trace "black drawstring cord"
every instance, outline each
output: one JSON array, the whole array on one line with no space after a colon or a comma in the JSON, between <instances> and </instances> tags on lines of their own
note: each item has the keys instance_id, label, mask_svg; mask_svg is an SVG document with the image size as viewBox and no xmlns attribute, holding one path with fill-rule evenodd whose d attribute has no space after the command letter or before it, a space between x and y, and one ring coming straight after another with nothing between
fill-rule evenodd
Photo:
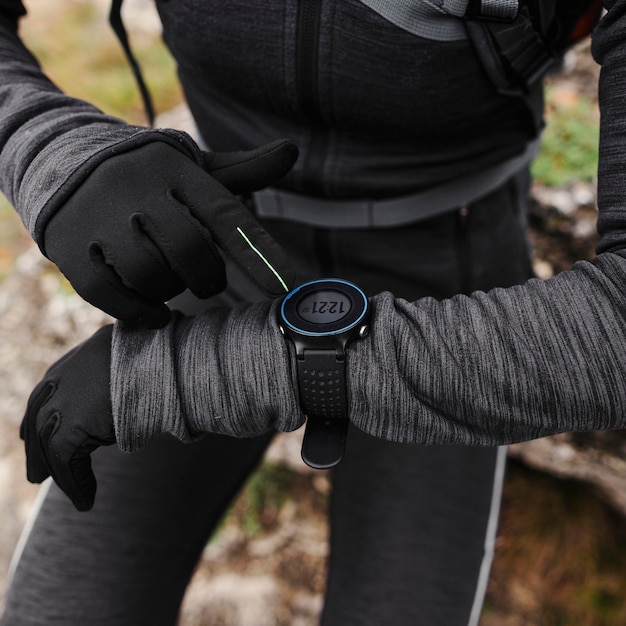
<instances>
[{"instance_id":1,"label":"black drawstring cord","mask_svg":"<svg viewBox=\"0 0 626 626\"><path fill-rule=\"evenodd\" d=\"M154 127L155 113L151 97L141 71L141 69L131 49L126 30L124 26L121 14L121 7L123 0L112 0L109 18L109 22L119 41L131 66L134 75L139 88L150 127Z\"/></svg>"}]
</instances>

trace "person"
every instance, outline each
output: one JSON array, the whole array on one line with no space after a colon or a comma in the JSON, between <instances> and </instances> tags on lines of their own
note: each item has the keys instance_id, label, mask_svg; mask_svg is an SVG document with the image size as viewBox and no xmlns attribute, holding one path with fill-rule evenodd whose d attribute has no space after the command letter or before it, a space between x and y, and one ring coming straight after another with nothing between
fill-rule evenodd
<instances>
[{"instance_id":1,"label":"person","mask_svg":"<svg viewBox=\"0 0 626 626\"><path fill-rule=\"evenodd\" d=\"M351 343L346 352L347 411L352 425L344 459L334 469L328 582L321 624L478 624L492 554L506 443L567 431L621 427L626 409L623 298L625 215L622 205L626 0L604 0L606 14L594 32L593 54L602 65L599 93L602 116L598 192L600 241L596 258L544 282L532 279L524 223L528 163L536 151L541 83L529 81L520 91L500 88L479 44L490 20L463 19L475 5L461 0L407 4L371 1L230 3L157 2L167 44L174 55L186 97L208 152L178 130L132 127L60 92L47 80L17 36L20 1L0 2L1 106L0 183L41 248L86 300L119 318L53 365L31 396L22 427L30 481L53 477L17 564L1 624L173 624L200 551L230 500L257 464L276 430L292 430L302 424L294 351L278 329L276 296L307 279L334 275L355 282L369 295L372 312L369 335ZM498 38L530 29L527 8L504 2L495 10L515 9L489 35ZM568 14L575 4L558 2L556 16Z\"/></svg>"}]
</instances>

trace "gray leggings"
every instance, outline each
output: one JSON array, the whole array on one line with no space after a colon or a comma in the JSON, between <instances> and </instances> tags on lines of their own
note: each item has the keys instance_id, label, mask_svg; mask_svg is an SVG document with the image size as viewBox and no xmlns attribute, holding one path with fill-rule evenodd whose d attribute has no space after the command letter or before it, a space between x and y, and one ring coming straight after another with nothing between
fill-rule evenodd
<instances>
[{"instance_id":1,"label":"gray leggings","mask_svg":"<svg viewBox=\"0 0 626 626\"><path fill-rule=\"evenodd\" d=\"M26 542L9 591L2 626L62 625L69 626L171 626L176 623L180 603L203 547L229 503L257 465L271 439L271 435L245 441L212 435L190 446L165 436L134 455L121 454L113 448L99 449L93 456L99 486L95 508L89 513L77 513L55 485L49 490ZM345 458L332 474L331 541L328 582L322 626L416 626L464 626L477 623L488 576L498 512L505 449L422 446L385 443L352 429ZM412 300L427 295L443 298L457 293L519 283L530 276L525 234L520 226L515 184L510 183L471 206L467 218L456 212L422 223L397 229L328 231L284 222L268 222L267 227L291 254L303 277L338 276L358 282L370 295L385 290ZM250 298L250 292L232 272L228 297L233 301Z\"/></svg>"}]
</instances>

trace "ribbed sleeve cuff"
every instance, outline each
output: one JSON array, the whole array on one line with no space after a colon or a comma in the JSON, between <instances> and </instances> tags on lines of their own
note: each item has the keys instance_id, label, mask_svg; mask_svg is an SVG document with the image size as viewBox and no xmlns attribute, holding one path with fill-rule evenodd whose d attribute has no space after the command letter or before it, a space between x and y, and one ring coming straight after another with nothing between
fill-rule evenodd
<instances>
[{"instance_id":1,"label":"ribbed sleeve cuff","mask_svg":"<svg viewBox=\"0 0 626 626\"><path fill-rule=\"evenodd\" d=\"M137 329L118 322L115 327L112 348L112 402L117 441L122 450L133 451L142 447L152 438L161 433L169 433L184 441L191 441L211 432L239 437L252 437L275 429L285 431L297 429L304 419L297 403L293 357L277 326L275 304L262 303L233 309L212 309L197 317L189 318L176 314L166 328L155 331Z\"/></svg>"}]
</instances>

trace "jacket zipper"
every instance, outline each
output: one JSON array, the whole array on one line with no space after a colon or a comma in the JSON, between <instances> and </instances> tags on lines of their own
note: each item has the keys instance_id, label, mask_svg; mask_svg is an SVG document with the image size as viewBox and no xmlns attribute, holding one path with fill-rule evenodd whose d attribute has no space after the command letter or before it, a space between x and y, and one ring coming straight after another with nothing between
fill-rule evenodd
<instances>
[{"instance_id":1,"label":"jacket zipper","mask_svg":"<svg viewBox=\"0 0 626 626\"><path fill-rule=\"evenodd\" d=\"M310 121L311 133L311 142L303 164L302 177L303 190L312 195L324 195L321 175L328 142L328 130L321 114L318 81L319 42L321 17L321 0L299 0L298 7L296 66L297 75L296 79L298 98L301 109Z\"/></svg>"}]
</instances>

